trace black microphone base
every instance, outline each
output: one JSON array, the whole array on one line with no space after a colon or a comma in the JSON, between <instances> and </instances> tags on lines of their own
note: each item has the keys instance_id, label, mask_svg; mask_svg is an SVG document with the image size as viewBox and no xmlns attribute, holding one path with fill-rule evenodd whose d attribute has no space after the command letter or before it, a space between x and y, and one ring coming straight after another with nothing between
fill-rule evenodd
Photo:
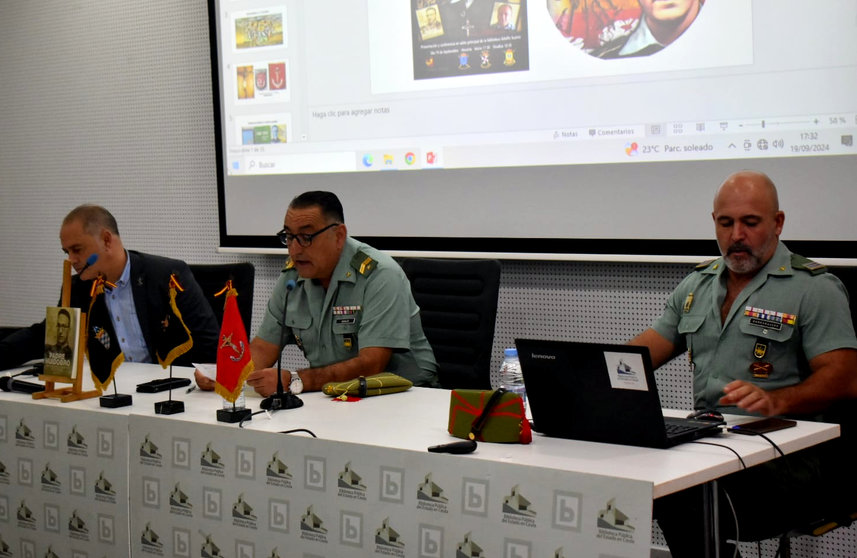
<instances>
[{"instance_id":1,"label":"black microphone base","mask_svg":"<svg viewBox=\"0 0 857 558\"><path fill-rule=\"evenodd\" d=\"M295 395L289 392L286 393L276 394L269 396L262 401L260 407L264 410L270 410L291 409L303 406L303 401Z\"/></svg>"},{"instance_id":2,"label":"black microphone base","mask_svg":"<svg viewBox=\"0 0 857 558\"><path fill-rule=\"evenodd\" d=\"M100 406L107 408L117 408L132 405L132 396L128 394L112 394L100 397Z\"/></svg>"},{"instance_id":3,"label":"black microphone base","mask_svg":"<svg viewBox=\"0 0 857 558\"><path fill-rule=\"evenodd\" d=\"M154 403L154 410L156 414L169 415L181 413L185 412L184 402L175 400L166 400Z\"/></svg>"}]
</instances>

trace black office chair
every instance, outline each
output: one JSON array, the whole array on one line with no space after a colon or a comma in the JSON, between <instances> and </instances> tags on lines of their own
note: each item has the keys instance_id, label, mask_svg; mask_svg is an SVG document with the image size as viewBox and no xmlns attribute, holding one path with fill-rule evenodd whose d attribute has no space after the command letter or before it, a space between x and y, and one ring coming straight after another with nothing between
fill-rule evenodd
<instances>
[{"instance_id":1,"label":"black office chair","mask_svg":"<svg viewBox=\"0 0 857 558\"><path fill-rule=\"evenodd\" d=\"M0 340L13 333L23 328L19 327L0 326Z\"/></svg>"},{"instance_id":2,"label":"black office chair","mask_svg":"<svg viewBox=\"0 0 857 558\"><path fill-rule=\"evenodd\" d=\"M244 262L228 264L188 264L196 280L213 310L219 324L222 323L225 299L223 295L217 297L213 296L222 290L228 280L232 279L234 288L238 291L237 304L245 327L249 332L252 316L255 269L252 263Z\"/></svg>"},{"instance_id":3,"label":"black office chair","mask_svg":"<svg viewBox=\"0 0 857 558\"><path fill-rule=\"evenodd\" d=\"M840 527L848 527L857 521L857 491L847 489L851 484L849 466L845 464L841 476L842 484L835 492L831 490L825 513L804 525L792 529L779 538L779 557L791 558L790 538L802 536L821 536ZM823 421L841 424L841 434L838 444L844 453L851 453L857 440L857 401L840 401L823 414ZM841 280L849 293L849 299L852 323L857 325L857 267L832 267L828 270ZM848 457L843 454L842 459L848 463Z\"/></svg>"},{"instance_id":4,"label":"black office chair","mask_svg":"<svg viewBox=\"0 0 857 558\"><path fill-rule=\"evenodd\" d=\"M498 260L469 260L408 258L402 261L402 266L411 283L412 293L421 310L422 325L438 363L438 374L441 387L448 388L490 389L490 365L498 301L501 266Z\"/></svg>"}]
</instances>

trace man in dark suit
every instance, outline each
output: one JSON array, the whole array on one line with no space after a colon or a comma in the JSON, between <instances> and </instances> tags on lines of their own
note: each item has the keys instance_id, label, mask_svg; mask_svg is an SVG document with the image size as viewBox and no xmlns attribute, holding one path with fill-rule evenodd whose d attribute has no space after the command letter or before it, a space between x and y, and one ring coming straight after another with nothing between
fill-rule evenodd
<instances>
[{"instance_id":1,"label":"man in dark suit","mask_svg":"<svg viewBox=\"0 0 857 558\"><path fill-rule=\"evenodd\" d=\"M162 321L173 313L169 303L170 276L174 274L183 289L176 297L176 304L192 336L193 347L174 362L178 365L188 365L192 362L211 362L215 361L219 327L212 310L186 263L178 260L126 250L121 240L115 218L104 208L96 205L82 205L71 211L63 221L60 232L61 246L78 274L71 281L70 305L89 312L93 280L99 277L114 285L104 296L98 296L96 304L105 304L115 338L129 362L157 362L156 349L162 330ZM15 367L26 361L44 357L45 325L43 321L4 337L0 343L0 369ZM86 262L95 253L98 257L92 265L86 266Z\"/></svg>"}]
</instances>

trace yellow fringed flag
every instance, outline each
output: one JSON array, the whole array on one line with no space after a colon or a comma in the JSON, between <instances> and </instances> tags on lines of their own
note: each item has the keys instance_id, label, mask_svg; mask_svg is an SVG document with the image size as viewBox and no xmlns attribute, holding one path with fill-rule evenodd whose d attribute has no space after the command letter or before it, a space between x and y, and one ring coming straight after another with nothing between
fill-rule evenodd
<instances>
[{"instance_id":1,"label":"yellow fringed flag","mask_svg":"<svg viewBox=\"0 0 857 558\"><path fill-rule=\"evenodd\" d=\"M125 360L115 333L104 298L105 285L116 287L99 276L93 283L91 291L91 300L87 316L87 354L91 370L93 382L97 388L104 390L109 386L118 368Z\"/></svg>"},{"instance_id":2,"label":"yellow fringed flag","mask_svg":"<svg viewBox=\"0 0 857 558\"><path fill-rule=\"evenodd\" d=\"M176 301L177 294L184 291L174 274L171 274L169 285L169 309L161 321L161 331L157 342L156 351L158 361L163 368L168 368L175 359L189 351L193 345L191 332L183 321L180 311L177 306Z\"/></svg>"}]
</instances>

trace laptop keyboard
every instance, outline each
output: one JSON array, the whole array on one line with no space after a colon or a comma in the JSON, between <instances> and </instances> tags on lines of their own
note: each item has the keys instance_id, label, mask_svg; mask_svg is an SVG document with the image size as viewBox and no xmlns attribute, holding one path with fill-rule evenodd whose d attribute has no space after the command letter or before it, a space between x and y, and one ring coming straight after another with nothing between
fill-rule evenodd
<instances>
[{"instance_id":1,"label":"laptop keyboard","mask_svg":"<svg viewBox=\"0 0 857 558\"><path fill-rule=\"evenodd\" d=\"M670 437L675 436L698 429L699 425L688 424L684 424L673 422L666 421L665 424L667 436Z\"/></svg>"}]
</instances>

